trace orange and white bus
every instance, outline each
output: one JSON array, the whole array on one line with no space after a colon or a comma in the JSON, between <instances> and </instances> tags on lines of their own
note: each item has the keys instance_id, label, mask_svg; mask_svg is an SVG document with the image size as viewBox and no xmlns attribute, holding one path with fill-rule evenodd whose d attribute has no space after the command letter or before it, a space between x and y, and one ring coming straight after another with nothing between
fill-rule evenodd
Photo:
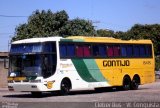
<instances>
[{"instance_id":1,"label":"orange and white bus","mask_svg":"<svg viewBox=\"0 0 160 108\"><path fill-rule=\"evenodd\" d=\"M8 86L9 90L29 92L33 94L37 94L46 91L60 91L60 93L64 95L69 93L70 90L83 89L94 89L102 87L106 87L121 86L125 90L134 89L138 89L138 86L142 84L151 83L155 81L155 71L154 73L155 65L153 45L150 40L126 40L128 41L113 38L101 37L92 37L74 36L71 37L64 38L58 37L53 37L37 38L27 39L16 41L12 43L9 56L10 62L9 74L8 79Z\"/></svg>"}]
</instances>

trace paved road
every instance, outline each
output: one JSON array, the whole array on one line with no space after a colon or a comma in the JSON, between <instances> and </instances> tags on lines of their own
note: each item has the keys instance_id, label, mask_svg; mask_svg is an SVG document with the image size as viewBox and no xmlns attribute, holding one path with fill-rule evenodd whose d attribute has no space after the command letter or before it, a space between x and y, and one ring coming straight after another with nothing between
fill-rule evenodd
<instances>
[{"instance_id":1,"label":"paved road","mask_svg":"<svg viewBox=\"0 0 160 108\"><path fill-rule=\"evenodd\" d=\"M65 103L66 108L74 107L78 107L79 105L79 103L81 107L87 106L90 107L101 107L99 108L110 106L111 104L115 104L116 107L120 107L120 108L125 104L129 102L141 102L146 103L151 102L152 106L154 102L159 102L159 103L153 105L159 105L160 108L160 81L157 81L154 83L143 85L141 85L138 90L122 91L113 90L109 90L105 92L104 91L100 92L97 92L93 90L87 91L73 91L70 95L66 96L61 96L51 93L45 93L41 96L43 97L33 97L30 93L26 92L10 92L6 90L0 90L0 102L2 102L0 106L3 106L1 107L6 108L5 105L11 105L16 106L18 104L20 107L23 103L23 107L26 107L28 103L32 106L33 105L37 105L37 108L43 107L41 106L44 105L48 105L52 106L54 102L54 106L59 106L63 107ZM123 104L121 105L122 104L118 102L122 102ZM136 105L137 104L131 103L132 104ZM109 106L108 104L109 101ZM107 101L107 105L106 103Z\"/></svg>"}]
</instances>

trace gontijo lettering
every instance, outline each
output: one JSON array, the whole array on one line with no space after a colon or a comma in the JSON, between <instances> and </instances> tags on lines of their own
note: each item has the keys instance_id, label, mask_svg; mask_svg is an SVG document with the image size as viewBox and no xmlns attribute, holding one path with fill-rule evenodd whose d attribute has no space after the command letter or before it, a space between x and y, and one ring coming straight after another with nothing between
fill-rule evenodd
<instances>
[{"instance_id":1,"label":"gontijo lettering","mask_svg":"<svg viewBox=\"0 0 160 108\"><path fill-rule=\"evenodd\" d=\"M119 66L130 66L130 61L128 60L104 60L103 62L103 66L106 67Z\"/></svg>"}]
</instances>

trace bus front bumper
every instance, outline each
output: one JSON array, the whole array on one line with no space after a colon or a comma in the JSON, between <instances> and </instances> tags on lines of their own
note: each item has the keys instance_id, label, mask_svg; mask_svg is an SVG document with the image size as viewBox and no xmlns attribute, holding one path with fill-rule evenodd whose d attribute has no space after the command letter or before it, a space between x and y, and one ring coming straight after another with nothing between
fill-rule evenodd
<instances>
[{"instance_id":1,"label":"bus front bumper","mask_svg":"<svg viewBox=\"0 0 160 108\"><path fill-rule=\"evenodd\" d=\"M54 83L50 84L46 84L48 83L44 84L46 83L8 83L8 87L9 91L18 91L25 92L40 91L55 91L60 89L56 89L56 87L54 87Z\"/></svg>"}]
</instances>

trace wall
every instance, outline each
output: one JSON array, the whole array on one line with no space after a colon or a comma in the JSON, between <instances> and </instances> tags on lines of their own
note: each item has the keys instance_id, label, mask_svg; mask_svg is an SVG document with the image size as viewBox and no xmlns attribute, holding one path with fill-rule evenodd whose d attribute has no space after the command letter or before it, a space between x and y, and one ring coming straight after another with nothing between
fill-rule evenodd
<instances>
[{"instance_id":1,"label":"wall","mask_svg":"<svg viewBox=\"0 0 160 108\"><path fill-rule=\"evenodd\" d=\"M8 73L8 69L4 69L4 59L1 59L0 57L0 87L7 87L7 79Z\"/></svg>"},{"instance_id":2,"label":"wall","mask_svg":"<svg viewBox=\"0 0 160 108\"><path fill-rule=\"evenodd\" d=\"M7 79L8 73L8 69L5 69L4 66L4 59L8 57L8 53L6 52L0 52L0 88L7 87Z\"/></svg>"}]
</instances>

